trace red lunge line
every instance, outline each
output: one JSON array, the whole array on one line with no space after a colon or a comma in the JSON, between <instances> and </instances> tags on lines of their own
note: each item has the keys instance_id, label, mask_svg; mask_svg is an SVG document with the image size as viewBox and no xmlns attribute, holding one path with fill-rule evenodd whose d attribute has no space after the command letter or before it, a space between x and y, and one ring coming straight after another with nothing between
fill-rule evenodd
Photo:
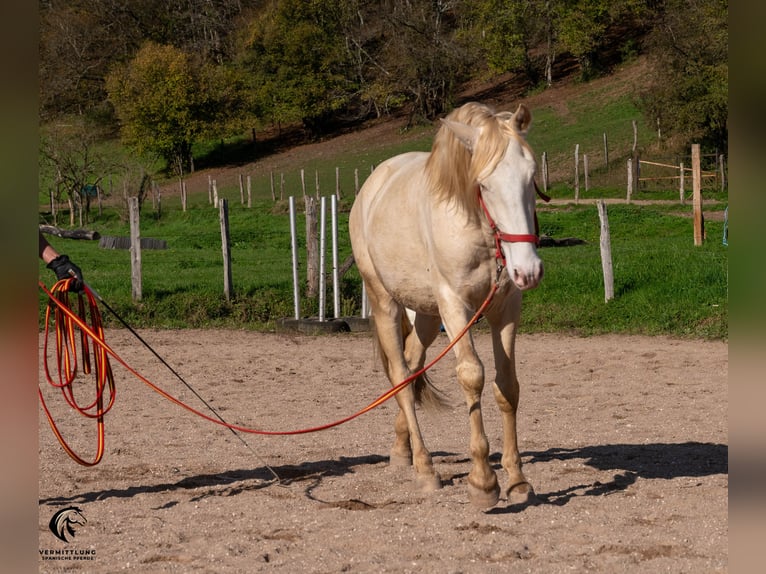
<instances>
[{"instance_id":1,"label":"red lunge line","mask_svg":"<svg viewBox=\"0 0 766 574\"><path fill-rule=\"evenodd\" d=\"M465 334L484 312L499 287L496 281L486 299L460 333L432 361L400 383L394 386L358 412L334 422L315 427L286 431L267 431L235 425L210 416L186 404L163 390L140 374L128 364L106 343L96 300L91 290L85 284L83 291L89 306L91 325L87 324L82 297L80 297L79 314L69 308L67 291L71 278L58 282L50 291L39 281L39 286L48 295L50 302L46 314L44 357L46 378L51 385L62 390L67 403L82 415L97 419L98 439L97 452L93 461L86 461L77 455L64 440L44 400L42 391L38 389L39 398L53 432L66 452L77 462L86 466L93 466L101 460L104 448L104 416L114 403L115 389L113 376L108 357L112 357L132 374L154 391L175 404L208 421L244 433L266 435L292 435L312 433L338 426L354 419L378 406L394 396L444 357ZM96 399L89 405L81 408L75 400L72 384L77 374L77 356L75 344L75 327L79 328L83 355L83 373L90 373L89 339L93 341L93 353L96 370ZM52 379L48 365L48 344L51 311L55 314L56 352L59 383ZM108 404L104 406L104 390L109 392Z\"/></svg>"}]
</instances>

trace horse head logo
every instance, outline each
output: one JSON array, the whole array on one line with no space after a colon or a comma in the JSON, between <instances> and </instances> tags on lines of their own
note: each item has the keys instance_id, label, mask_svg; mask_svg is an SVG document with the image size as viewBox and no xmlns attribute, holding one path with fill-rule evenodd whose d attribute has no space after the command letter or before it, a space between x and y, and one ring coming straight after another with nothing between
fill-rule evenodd
<instances>
[{"instance_id":1,"label":"horse head logo","mask_svg":"<svg viewBox=\"0 0 766 574\"><path fill-rule=\"evenodd\" d=\"M52 517L49 523L49 527L51 531L56 537L65 542L69 542L68 537L74 537L75 533L75 525L83 525L87 522L80 509L76 507L68 507L56 512Z\"/></svg>"}]
</instances>

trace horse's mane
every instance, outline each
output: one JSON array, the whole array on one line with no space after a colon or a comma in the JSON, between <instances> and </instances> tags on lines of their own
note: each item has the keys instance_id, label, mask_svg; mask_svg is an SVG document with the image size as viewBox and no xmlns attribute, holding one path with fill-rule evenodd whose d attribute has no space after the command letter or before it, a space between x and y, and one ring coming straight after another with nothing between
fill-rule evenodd
<instances>
[{"instance_id":1,"label":"horse's mane","mask_svg":"<svg viewBox=\"0 0 766 574\"><path fill-rule=\"evenodd\" d=\"M432 191L438 198L455 201L470 213L474 211L477 204L475 184L484 170L492 171L502 157L508 144L509 137L514 137L525 147L529 147L523 137L527 124L524 124L522 134L518 133L514 127L514 114L510 112L497 112L489 106L474 102L469 102L451 112L446 119L481 129L482 135L474 150L469 150L455 135L447 125L443 125L436 134L426 166L426 171Z\"/></svg>"}]
</instances>

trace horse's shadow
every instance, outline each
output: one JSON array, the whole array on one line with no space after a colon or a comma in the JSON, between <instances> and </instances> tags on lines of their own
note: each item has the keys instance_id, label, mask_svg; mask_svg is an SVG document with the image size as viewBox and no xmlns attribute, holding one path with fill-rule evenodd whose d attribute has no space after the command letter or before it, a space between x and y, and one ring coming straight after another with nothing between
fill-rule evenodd
<instances>
[{"instance_id":1,"label":"horse's shadow","mask_svg":"<svg viewBox=\"0 0 766 574\"><path fill-rule=\"evenodd\" d=\"M520 453L525 464L575 460L599 470L617 471L610 481L573 485L561 490L538 494L538 504L566 505L573 498L583 496L600 496L624 490L640 479L672 479L682 477L701 477L728 473L728 446L722 444L688 442L684 443L620 444L589 446L574 448L553 448L543 451L528 451ZM68 497L58 496L41 499L38 503L55 506L72 503L84 503L111 498L130 498L136 495L189 490L197 490L191 501L210 496L232 496L278 484L286 485L308 480L307 494L324 478L353 474L361 467L378 465L387 462L388 458L380 455L369 455L307 462L300 464L225 471L220 473L188 476L174 482L98 490L76 494ZM518 512L524 506L511 506L491 508L490 513ZM500 468L500 453L495 453L489 458L496 469ZM458 457L457 453L433 452L434 457ZM447 485L452 485L465 473L454 475L447 481ZM173 500L158 508L169 508L179 503ZM462 458L453 462L468 464L469 458Z\"/></svg>"},{"instance_id":2,"label":"horse's shadow","mask_svg":"<svg viewBox=\"0 0 766 574\"><path fill-rule=\"evenodd\" d=\"M588 484L573 485L561 490L537 494L538 504L566 505L571 499L582 496L601 496L624 490L640 479L671 479L685 477L702 477L728 473L728 446L723 444L688 442L684 443L620 444L589 446L577 448L552 448L545 451L529 451L520 453L525 464L558 461L581 460L584 464L599 470L617 471L611 480L604 482L598 481ZM512 512L522 509L512 506L497 508L488 511L493 513ZM499 461L500 453L491 456L492 461Z\"/></svg>"},{"instance_id":3,"label":"horse's shadow","mask_svg":"<svg viewBox=\"0 0 766 574\"><path fill-rule=\"evenodd\" d=\"M71 496L57 496L41 499L38 503L56 506L64 504L92 502L112 498L131 498L138 495L199 489L199 493L192 497L193 501L209 496L234 496L246 491L258 490L275 484L288 485L303 481L315 481L324 477L339 476L354 473L357 466L374 465L388 461L387 457L375 455L357 457L341 457L335 460L326 460L307 462L297 465L287 465L225 471L220 473L188 476L177 481L150 485L141 485L84 492ZM159 508L167 508L173 506L178 502L170 502Z\"/></svg>"}]
</instances>

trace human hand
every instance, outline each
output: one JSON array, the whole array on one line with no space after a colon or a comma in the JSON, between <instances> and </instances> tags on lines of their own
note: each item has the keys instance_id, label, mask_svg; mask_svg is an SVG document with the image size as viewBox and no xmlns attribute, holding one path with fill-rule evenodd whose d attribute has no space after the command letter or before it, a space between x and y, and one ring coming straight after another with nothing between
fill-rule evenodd
<instances>
[{"instance_id":1,"label":"human hand","mask_svg":"<svg viewBox=\"0 0 766 574\"><path fill-rule=\"evenodd\" d=\"M77 292L82 290L84 281L81 270L78 266L71 262L67 255L62 254L57 257L48 263L47 267L53 271L56 275L58 280L73 278L75 279L71 284L71 290Z\"/></svg>"}]
</instances>

